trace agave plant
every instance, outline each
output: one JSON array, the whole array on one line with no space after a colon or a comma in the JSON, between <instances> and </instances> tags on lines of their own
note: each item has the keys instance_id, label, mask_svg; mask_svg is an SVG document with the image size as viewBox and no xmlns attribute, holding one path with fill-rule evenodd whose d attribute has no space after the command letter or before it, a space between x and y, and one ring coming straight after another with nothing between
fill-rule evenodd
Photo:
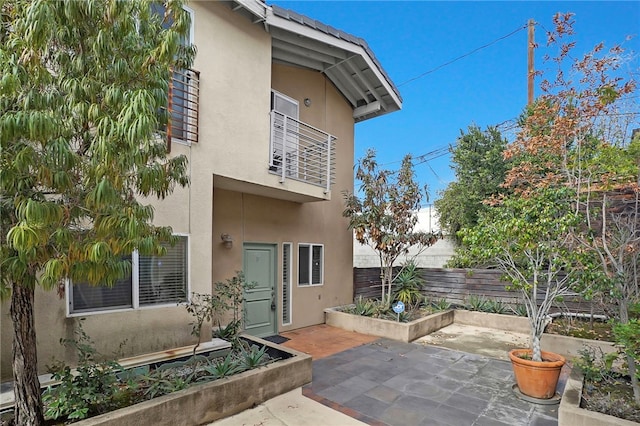
<instances>
[{"instance_id":1,"label":"agave plant","mask_svg":"<svg viewBox=\"0 0 640 426\"><path fill-rule=\"evenodd\" d=\"M398 275L393 282L394 286L394 299L402 302L409 308L417 306L422 300L423 298L421 291L424 280L420 275L420 272L413 261L409 261L404 266L402 270Z\"/></svg>"}]
</instances>

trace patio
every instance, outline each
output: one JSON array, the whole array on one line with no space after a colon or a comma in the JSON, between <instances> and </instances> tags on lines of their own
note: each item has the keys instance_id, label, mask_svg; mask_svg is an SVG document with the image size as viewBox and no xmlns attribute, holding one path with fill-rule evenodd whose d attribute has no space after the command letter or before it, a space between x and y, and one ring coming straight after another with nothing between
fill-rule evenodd
<instances>
[{"instance_id":1,"label":"patio","mask_svg":"<svg viewBox=\"0 0 640 426\"><path fill-rule=\"evenodd\" d=\"M281 334L290 339L282 345L313 355L313 382L302 388L302 395L292 392L230 418L214 423L219 426L241 424L281 425L314 424L342 424L399 425L419 424L438 425L557 425L558 405L537 405L519 399L512 391L513 378L510 362L493 357L417 343L405 343L353 333L322 324ZM564 371L559 387L563 387L568 371ZM494 342L486 340L484 346L492 346Z\"/></svg>"}]
</instances>

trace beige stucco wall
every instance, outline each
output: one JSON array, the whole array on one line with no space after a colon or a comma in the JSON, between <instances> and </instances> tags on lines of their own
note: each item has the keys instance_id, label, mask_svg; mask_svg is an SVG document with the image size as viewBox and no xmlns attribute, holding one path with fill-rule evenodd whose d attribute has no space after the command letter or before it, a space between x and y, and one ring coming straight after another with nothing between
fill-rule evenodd
<instances>
[{"instance_id":1,"label":"beige stucco wall","mask_svg":"<svg viewBox=\"0 0 640 426\"><path fill-rule=\"evenodd\" d=\"M353 191L352 167L354 159L353 149L354 125L351 108L332 84L319 73L285 65L273 64L271 88L299 101L300 107L300 120L336 136L336 183L332 189L333 196L330 201L299 203L218 188L214 188L213 225L213 281L229 278L242 266L242 242L278 244L278 259L281 260L283 242L293 243L291 325L282 325L282 306L278 304L277 313L278 331L284 331L324 322L324 308L352 302L352 240L347 220L342 217L343 206L340 194L344 190ZM315 243L324 245L324 285L298 287L297 282L298 255L297 243ZM229 249L223 246L219 237L223 233L231 234L235 244ZM282 266L279 260L277 284L281 286ZM304 98L311 98L311 107L304 106ZM266 167L262 166L261 173L267 173Z\"/></svg>"}]
</instances>

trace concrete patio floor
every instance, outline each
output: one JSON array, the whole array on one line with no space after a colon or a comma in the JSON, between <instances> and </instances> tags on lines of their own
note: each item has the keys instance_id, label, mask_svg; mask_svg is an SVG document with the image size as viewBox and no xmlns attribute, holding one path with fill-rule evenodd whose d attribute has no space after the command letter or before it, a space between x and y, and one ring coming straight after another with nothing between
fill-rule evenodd
<instances>
[{"instance_id":1,"label":"concrete patio floor","mask_svg":"<svg viewBox=\"0 0 640 426\"><path fill-rule=\"evenodd\" d=\"M507 350L526 342L527 336L468 326L444 328L432 336L433 341L422 339L413 343L406 343L353 333L322 324L281 334L290 339L282 345L311 354L314 358L312 383L301 390L293 391L232 417L213 423L217 426L248 425L354 425L359 424L401 426L408 425L446 425L453 426L476 425L557 425L557 405L540 405L521 400L512 392L513 377L510 363L505 361ZM563 372L563 379L568 375L568 369ZM565 384L562 378L559 389ZM445 346L457 346L451 350Z\"/></svg>"},{"instance_id":2,"label":"concrete patio floor","mask_svg":"<svg viewBox=\"0 0 640 426\"><path fill-rule=\"evenodd\" d=\"M464 352L487 356L508 361L508 352L513 349L518 348L528 347L530 338L528 334L519 333L483 327L454 323L435 332L415 340L413 343L443 347Z\"/></svg>"}]
</instances>

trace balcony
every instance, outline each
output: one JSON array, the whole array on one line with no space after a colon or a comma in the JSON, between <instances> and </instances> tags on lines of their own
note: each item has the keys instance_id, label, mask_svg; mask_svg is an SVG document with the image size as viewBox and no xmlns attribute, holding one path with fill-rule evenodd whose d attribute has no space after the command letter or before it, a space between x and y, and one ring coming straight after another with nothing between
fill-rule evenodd
<instances>
[{"instance_id":1,"label":"balcony","mask_svg":"<svg viewBox=\"0 0 640 426\"><path fill-rule=\"evenodd\" d=\"M329 193L331 187L335 182L335 137L323 131L272 109L271 114L270 135L270 155L268 167L269 173L279 176L280 183L284 183L288 179L302 182L323 188L325 194Z\"/></svg>"},{"instance_id":2,"label":"balcony","mask_svg":"<svg viewBox=\"0 0 640 426\"><path fill-rule=\"evenodd\" d=\"M199 72L191 69L184 70L174 70L169 83L168 102L169 119L167 129L167 136L168 150L171 151L171 145L172 141L177 141L183 143L189 144L198 142L198 124L199 102Z\"/></svg>"}]
</instances>

